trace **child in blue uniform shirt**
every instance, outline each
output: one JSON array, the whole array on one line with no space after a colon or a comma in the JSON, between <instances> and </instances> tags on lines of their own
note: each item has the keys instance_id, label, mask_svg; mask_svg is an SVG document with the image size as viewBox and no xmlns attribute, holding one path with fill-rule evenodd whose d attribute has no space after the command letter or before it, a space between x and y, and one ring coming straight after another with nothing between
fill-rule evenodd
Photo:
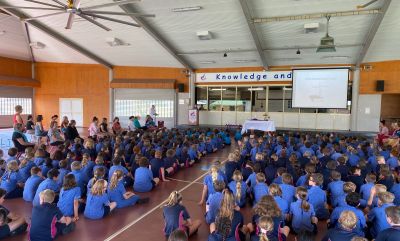
<instances>
[{"instance_id":1,"label":"child in blue uniform shirt","mask_svg":"<svg viewBox=\"0 0 400 241\"><path fill-rule=\"evenodd\" d=\"M269 191L267 184L265 182L265 174L260 172L256 174L256 182L257 184L252 188L252 192L254 200L253 205L257 204L263 196L268 195Z\"/></svg>"},{"instance_id":2,"label":"child in blue uniform shirt","mask_svg":"<svg viewBox=\"0 0 400 241\"><path fill-rule=\"evenodd\" d=\"M108 186L108 194L111 202L116 202L117 208L121 208L135 205L136 203L140 204L141 203L146 203L148 200L148 198L144 199L140 199L140 197L134 193L132 192L126 191L125 186L124 188L123 182L124 174L122 170L117 170L112 174L110 182Z\"/></svg>"},{"instance_id":3,"label":"child in blue uniform shirt","mask_svg":"<svg viewBox=\"0 0 400 241\"><path fill-rule=\"evenodd\" d=\"M281 197L282 195L282 191L279 185L277 184L271 184L269 187L269 194L272 196L279 207L285 220L287 218L289 211L289 205L286 200Z\"/></svg>"},{"instance_id":4,"label":"child in blue uniform shirt","mask_svg":"<svg viewBox=\"0 0 400 241\"><path fill-rule=\"evenodd\" d=\"M243 181L243 177L240 171L238 170L236 170L233 174L232 179L233 179L228 185L229 188L232 192L235 197L236 203L240 208L244 207L246 203L246 198L247 186L245 182Z\"/></svg>"},{"instance_id":5,"label":"child in blue uniform shirt","mask_svg":"<svg viewBox=\"0 0 400 241\"><path fill-rule=\"evenodd\" d=\"M53 204L56 195L53 190L48 189L44 189L40 194L40 205L34 206L32 212L32 217L31 224L29 232L29 241L51 241L55 239L57 235L66 234L74 230L75 225L70 217L64 217L58 207Z\"/></svg>"},{"instance_id":6,"label":"child in blue uniform shirt","mask_svg":"<svg viewBox=\"0 0 400 241\"><path fill-rule=\"evenodd\" d=\"M88 178L85 173L81 169L81 163L78 161L74 161L71 165L71 170L70 174L72 174L75 176L75 180L77 184L80 189L81 193L81 195L84 195L86 192L86 187L88 180Z\"/></svg>"},{"instance_id":7,"label":"child in blue uniform shirt","mask_svg":"<svg viewBox=\"0 0 400 241\"><path fill-rule=\"evenodd\" d=\"M137 192L148 192L150 191L158 184L159 180L158 178L153 178L153 174L151 170L147 167L149 167L149 162L147 158L146 157L142 157L139 161L139 165L140 167L136 169L135 174L134 186L134 190Z\"/></svg>"},{"instance_id":8,"label":"child in blue uniform shirt","mask_svg":"<svg viewBox=\"0 0 400 241\"><path fill-rule=\"evenodd\" d=\"M18 165L17 161L13 160L7 163L7 170L3 175L1 179L1 181L0 188L5 189L7 193L4 198L7 199L18 198L22 197L23 191L23 181L21 176L18 170Z\"/></svg>"},{"instance_id":9,"label":"child in blue uniform shirt","mask_svg":"<svg viewBox=\"0 0 400 241\"><path fill-rule=\"evenodd\" d=\"M211 194L208 198L208 199L206 203L206 214L205 216L207 225L208 224L210 224L214 222L217 214L219 211L221 203L223 196L222 192L225 188L225 183L222 181L218 180L214 182L214 185L215 193Z\"/></svg>"},{"instance_id":10,"label":"child in blue uniform shirt","mask_svg":"<svg viewBox=\"0 0 400 241\"><path fill-rule=\"evenodd\" d=\"M351 211L355 213L358 219L358 221L356 227L354 231L360 236L364 236L364 229L366 226L366 221L363 212L357 208L360 204L360 196L358 193L352 192L353 193L349 193L346 197L346 206L340 206L335 208L332 213L330 217L329 224L330 227L333 227L337 226L337 223L341 213L344 211Z\"/></svg>"},{"instance_id":11,"label":"child in blue uniform shirt","mask_svg":"<svg viewBox=\"0 0 400 241\"><path fill-rule=\"evenodd\" d=\"M387 208L386 207L385 211L388 222L389 223L391 227L388 228L379 233L375 240L376 241L396 241L399 239L400 231L400 207L398 206L391 206Z\"/></svg>"},{"instance_id":12,"label":"child in blue uniform shirt","mask_svg":"<svg viewBox=\"0 0 400 241\"><path fill-rule=\"evenodd\" d=\"M59 200L57 204L58 207L62 213L64 217L73 217L73 220L76 221L79 219L80 204L81 192L80 187L78 186L74 175L70 173L65 176L64 177L63 186L60 192L59 196Z\"/></svg>"},{"instance_id":13,"label":"child in blue uniform shirt","mask_svg":"<svg viewBox=\"0 0 400 241\"><path fill-rule=\"evenodd\" d=\"M296 187L296 195L297 201L290 204L290 212L292 223L292 227L294 232L298 233L303 230L312 232L317 233L317 228L316 224L318 223L318 219L316 218L313 206L309 203L307 201L308 196L307 189L303 187Z\"/></svg>"},{"instance_id":14,"label":"child in blue uniform shirt","mask_svg":"<svg viewBox=\"0 0 400 241\"><path fill-rule=\"evenodd\" d=\"M28 202L32 202L34 198L36 191L39 185L43 180L43 179L40 168L35 166L31 168L31 175L26 182L24 188L23 195L23 199Z\"/></svg>"},{"instance_id":15,"label":"child in blue uniform shirt","mask_svg":"<svg viewBox=\"0 0 400 241\"><path fill-rule=\"evenodd\" d=\"M308 191L308 202L313 205L316 215L317 219L328 219L330 215L328 210L327 207L327 199L325 191L320 188L320 187L323 183L323 175L319 173L315 173L310 176L308 183L310 187Z\"/></svg>"},{"instance_id":16,"label":"child in blue uniform shirt","mask_svg":"<svg viewBox=\"0 0 400 241\"><path fill-rule=\"evenodd\" d=\"M100 219L109 215L112 210L116 208L116 202L110 202L109 198L106 192L107 188L107 183L104 179L100 179L95 182L92 187L91 190L88 194L86 202L86 206L84 212L84 216L90 219Z\"/></svg>"},{"instance_id":17,"label":"child in blue uniform shirt","mask_svg":"<svg viewBox=\"0 0 400 241\"><path fill-rule=\"evenodd\" d=\"M288 173L284 173L283 175L282 173L282 184L278 185L281 187L282 193L282 198L286 200L288 202L288 206L289 205L293 202L295 198L296 188L292 185L293 181L293 180L292 176Z\"/></svg>"},{"instance_id":18,"label":"child in blue uniform shirt","mask_svg":"<svg viewBox=\"0 0 400 241\"><path fill-rule=\"evenodd\" d=\"M167 238L174 230L178 229L183 230L190 236L196 233L201 224L201 220L196 220L192 221L189 214L186 209L182 204L182 195L177 191L173 191L168 198L167 203L163 208L163 216L165 223L164 233Z\"/></svg>"},{"instance_id":19,"label":"child in blue uniform shirt","mask_svg":"<svg viewBox=\"0 0 400 241\"><path fill-rule=\"evenodd\" d=\"M340 215L337 226L333 228L328 230L328 231L322 240L323 241L341 241L352 240L353 237L357 237L359 235L354 230L356 227L358 220L358 219L354 212L350 211L343 211Z\"/></svg>"},{"instance_id":20,"label":"child in blue uniform shirt","mask_svg":"<svg viewBox=\"0 0 400 241\"><path fill-rule=\"evenodd\" d=\"M338 206L338 198L343 195L344 195L343 186L344 182L341 179L341 175L340 173L336 171L332 171L331 174L331 179L332 181L328 184L328 188L327 190L330 194L331 205L334 207Z\"/></svg>"},{"instance_id":21,"label":"child in blue uniform shirt","mask_svg":"<svg viewBox=\"0 0 400 241\"><path fill-rule=\"evenodd\" d=\"M373 238L375 238L379 233L385 229L390 228L390 224L388 222L386 218L385 210L387 207L394 206L393 202L394 200L394 196L392 193L388 192L383 192L378 194L378 207L373 208L368 214L367 217L367 221L372 223L372 227L370 229L370 233Z\"/></svg>"},{"instance_id":22,"label":"child in blue uniform shirt","mask_svg":"<svg viewBox=\"0 0 400 241\"><path fill-rule=\"evenodd\" d=\"M225 175L227 179L228 183L232 181L232 178L234 171L239 170L240 170L240 168L237 162L237 156L234 154L236 153L231 153L228 155L228 159L225 163Z\"/></svg>"},{"instance_id":23,"label":"child in blue uniform shirt","mask_svg":"<svg viewBox=\"0 0 400 241\"><path fill-rule=\"evenodd\" d=\"M374 187L376 180L376 175L372 173L370 173L366 176L365 181L366 183L361 186L360 189L361 198L364 200L369 200L370 196L371 189Z\"/></svg>"},{"instance_id":24,"label":"child in blue uniform shirt","mask_svg":"<svg viewBox=\"0 0 400 241\"><path fill-rule=\"evenodd\" d=\"M59 167L61 167L57 170L59 170L59 174L57 182L60 188L62 187L64 179L64 176L68 174L70 172L67 168L68 164L68 161L64 159L65 160L63 160L59 162Z\"/></svg>"},{"instance_id":25,"label":"child in blue uniform shirt","mask_svg":"<svg viewBox=\"0 0 400 241\"><path fill-rule=\"evenodd\" d=\"M56 193L58 193L60 189L57 183L59 172L57 169L51 169L47 174L47 178L40 183L36 192L33 202L33 206L39 206L40 204L40 193L45 190L48 189L49 189L55 192Z\"/></svg>"},{"instance_id":26,"label":"child in blue uniform shirt","mask_svg":"<svg viewBox=\"0 0 400 241\"><path fill-rule=\"evenodd\" d=\"M207 199L211 194L215 193L214 186L214 182L218 180L220 181L224 181L224 178L222 174L220 174L219 166L218 164L214 164L210 167L209 172L210 173L206 175L203 182L203 189L201 199L199 203L199 205L202 205Z\"/></svg>"},{"instance_id":27,"label":"child in blue uniform shirt","mask_svg":"<svg viewBox=\"0 0 400 241\"><path fill-rule=\"evenodd\" d=\"M19 172L21 176L22 182L25 183L26 181L30 176L30 171L32 167L36 166L33 160L33 153L28 153L26 157L22 160L20 165L19 168Z\"/></svg>"}]
</instances>

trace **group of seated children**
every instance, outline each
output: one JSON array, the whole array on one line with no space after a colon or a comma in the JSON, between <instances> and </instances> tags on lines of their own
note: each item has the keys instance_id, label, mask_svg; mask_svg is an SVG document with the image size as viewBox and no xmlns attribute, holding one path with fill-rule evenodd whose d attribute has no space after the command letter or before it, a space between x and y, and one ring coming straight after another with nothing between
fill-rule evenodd
<instances>
[{"instance_id":1,"label":"group of seated children","mask_svg":"<svg viewBox=\"0 0 400 241\"><path fill-rule=\"evenodd\" d=\"M72 144L68 140L59 146L51 155L44 144L36 148L27 147L22 158L17 158L17 151L14 147L8 150L8 159L2 162L0 187L3 192L2 199L22 198L33 205L32 222L31 228L29 233L31 241L52 240L58 234L64 234L74 230L74 222L78 220L81 212L88 219L100 219L110 214L116 208L122 208L148 202L149 198L142 198L135 193L149 192L161 181L169 181L165 178L182 169L191 166L207 153L212 153L223 147L227 135L224 131L198 130L168 130L164 128L156 131L148 131L138 130L131 132L122 132L119 136L89 137L82 143L80 138L76 138ZM26 221L12 216L5 210L4 223L4 233L0 233L0 237L4 237L16 232L20 233L21 229L14 231ZM58 220L57 225L49 221L54 219ZM57 229L57 233L49 231Z\"/></svg>"},{"instance_id":2,"label":"group of seated children","mask_svg":"<svg viewBox=\"0 0 400 241\"><path fill-rule=\"evenodd\" d=\"M204 186L199 205L205 204L205 221L210 227L209 241L246 240L246 236L250 236L251 240L286 240L290 232L296 235L298 241L307 240L315 240L319 225L328 225L328 231L321 236L323 241L349 241L362 240L391 241L400 240L400 169L397 151L375 143L371 145L367 140L361 137L349 137L330 134L300 135L289 133L289 135L268 135L258 138L250 138L246 136L238 142L239 148L229 155L227 161L214 163L209 169L209 173L204 179ZM183 230L189 236L197 231L200 221L191 221L187 210L181 205L182 197L180 193L172 192L168 203L164 208L165 234L168 238L176 230ZM252 222L246 225L241 210L249 204L253 207Z\"/></svg>"}]
</instances>

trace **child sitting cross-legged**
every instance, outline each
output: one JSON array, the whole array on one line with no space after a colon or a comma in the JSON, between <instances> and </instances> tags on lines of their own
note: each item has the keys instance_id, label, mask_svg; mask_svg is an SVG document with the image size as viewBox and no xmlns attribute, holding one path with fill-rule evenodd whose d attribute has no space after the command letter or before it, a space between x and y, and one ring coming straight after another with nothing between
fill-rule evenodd
<instances>
[{"instance_id":1,"label":"child sitting cross-legged","mask_svg":"<svg viewBox=\"0 0 400 241\"><path fill-rule=\"evenodd\" d=\"M31 224L29 232L29 237L30 241L50 241L54 240L57 235L69 233L74 230L75 225L70 217L63 216L61 212L57 206L53 204L55 197L55 192L49 189L45 189L44 191L40 192L40 205L33 207Z\"/></svg>"},{"instance_id":2,"label":"child sitting cross-legged","mask_svg":"<svg viewBox=\"0 0 400 241\"><path fill-rule=\"evenodd\" d=\"M11 236L23 233L26 231L28 225L26 223L25 218L19 216L10 211L6 208L2 206L4 202L4 198L6 194L5 190L0 188L0 239L2 239Z\"/></svg>"}]
</instances>

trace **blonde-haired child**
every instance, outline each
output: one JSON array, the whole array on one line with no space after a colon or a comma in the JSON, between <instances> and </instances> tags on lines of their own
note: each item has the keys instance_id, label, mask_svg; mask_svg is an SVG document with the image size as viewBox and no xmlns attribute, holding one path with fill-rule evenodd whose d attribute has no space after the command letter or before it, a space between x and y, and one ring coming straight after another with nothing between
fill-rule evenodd
<instances>
[{"instance_id":1,"label":"blonde-haired child","mask_svg":"<svg viewBox=\"0 0 400 241\"><path fill-rule=\"evenodd\" d=\"M201 205L205 202L210 194L211 194L215 193L214 186L214 182L218 180L223 181L225 181L225 179L223 175L222 175L220 171L220 167L219 163L215 163L210 167L209 172L205 177L203 183L204 184L201 198L200 202L197 204Z\"/></svg>"},{"instance_id":2,"label":"blonde-haired child","mask_svg":"<svg viewBox=\"0 0 400 241\"><path fill-rule=\"evenodd\" d=\"M112 210L116 208L116 202L110 202L109 198L106 192L107 190L107 183L104 179L100 179L95 182L87 196L86 205L84 213L84 216L90 219L100 219L109 215Z\"/></svg>"}]
</instances>

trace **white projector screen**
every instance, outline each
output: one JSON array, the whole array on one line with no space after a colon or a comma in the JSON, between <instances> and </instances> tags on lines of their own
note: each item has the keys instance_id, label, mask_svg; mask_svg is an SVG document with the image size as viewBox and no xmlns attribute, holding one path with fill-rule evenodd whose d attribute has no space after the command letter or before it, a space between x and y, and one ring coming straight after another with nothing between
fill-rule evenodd
<instances>
[{"instance_id":1,"label":"white projector screen","mask_svg":"<svg viewBox=\"0 0 400 241\"><path fill-rule=\"evenodd\" d=\"M293 79L292 108L347 108L347 95L348 87L349 69L293 69Z\"/></svg>"}]
</instances>

